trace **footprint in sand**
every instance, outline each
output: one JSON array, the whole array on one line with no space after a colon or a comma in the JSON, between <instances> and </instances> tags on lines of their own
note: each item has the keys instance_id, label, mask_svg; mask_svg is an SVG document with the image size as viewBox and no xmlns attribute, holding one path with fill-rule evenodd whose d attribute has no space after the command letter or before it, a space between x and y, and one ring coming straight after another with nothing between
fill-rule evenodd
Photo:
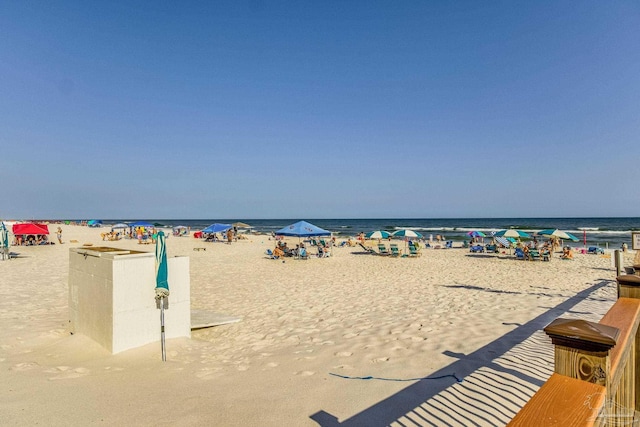
<instances>
[{"instance_id":1,"label":"footprint in sand","mask_svg":"<svg viewBox=\"0 0 640 427\"><path fill-rule=\"evenodd\" d=\"M54 380L67 379L78 378L86 375L91 371L86 368L81 368L83 367L73 369L67 366L60 366L55 369L61 374L49 378L49 380ZM49 372L51 371L46 371Z\"/></svg>"},{"instance_id":2,"label":"footprint in sand","mask_svg":"<svg viewBox=\"0 0 640 427\"><path fill-rule=\"evenodd\" d=\"M279 366L279 364L275 362L269 362L271 363L267 363L265 366L270 368L274 368L278 366Z\"/></svg>"},{"instance_id":3,"label":"footprint in sand","mask_svg":"<svg viewBox=\"0 0 640 427\"><path fill-rule=\"evenodd\" d=\"M353 369L353 366L349 365L336 365L338 366L334 366L333 369L336 369L349 370Z\"/></svg>"},{"instance_id":4,"label":"footprint in sand","mask_svg":"<svg viewBox=\"0 0 640 427\"><path fill-rule=\"evenodd\" d=\"M389 361L390 357L380 357L371 360L372 363L380 363Z\"/></svg>"},{"instance_id":5,"label":"footprint in sand","mask_svg":"<svg viewBox=\"0 0 640 427\"><path fill-rule=\"evenodd\" d=\"M10 368L11 370L16 371L24 371L32 369L38 366L40 366L35 362L23 362L25 363L20 363Z\"/></svg>"},{"instance_id":6,"label":"footprint in sand","mask_svg":"<svg viewBox=\"0 0 640 427\"><path fill-rule=\"evenodd\" d=\"M304 376L310 376L315 375L315 372L313 371L299 371L294 373L295 375Z\"/></svg>"},{"instance_id":7,"label":"footprint in sand","mask_svg":"<svg viewBox=\"0 0 640 427\"><path fill-rule=\"evenodd\" d=\"M352 356L353 354L352 352L344 351L342 352L338 352L334 354L334 356L341 357L345 357Z\"/></svg>"},{"instance_id":8,"label":"footprint in sand","mask_svg":"<svg viewBox=\"0 0 640 427\"><path fill-rule=\"evenodd\" d=\"M205 370L201 370L203 371L197 373L195 377L205 380L209 380L214 378L216 373L221 369L218 368L214 368L216 369Z\"/></svg>"}]
</instances>

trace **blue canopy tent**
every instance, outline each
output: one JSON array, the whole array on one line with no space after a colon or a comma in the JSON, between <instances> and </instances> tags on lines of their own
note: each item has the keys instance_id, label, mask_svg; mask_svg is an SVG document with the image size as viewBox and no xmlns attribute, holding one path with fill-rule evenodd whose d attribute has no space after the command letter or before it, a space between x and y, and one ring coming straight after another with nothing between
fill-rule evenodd
<instances>
[{"instance_id":1,"label":"blue canopy tent","mask_svg":"<svg viewBox=\"0 0 640 427\"><path fill-rule=\"evenodd\" d=\"M232 224L225 224L215 223L202 230L202 233L217 233L226 231L231 228L232 228Z\"/></svg>"},{"instance_id":2,"label":"blue canopy tent","mask_svg":"<svg viewBox=\"0 0 640 427\"><path fill-rule=\"evenodd\" d=\"M323 236L327 236L331 235L331 232L318 227L312 224L305 221L300 221L285 227L275 232L276 235L289 236L306 237Z\"/></svg>"}]
</instances>

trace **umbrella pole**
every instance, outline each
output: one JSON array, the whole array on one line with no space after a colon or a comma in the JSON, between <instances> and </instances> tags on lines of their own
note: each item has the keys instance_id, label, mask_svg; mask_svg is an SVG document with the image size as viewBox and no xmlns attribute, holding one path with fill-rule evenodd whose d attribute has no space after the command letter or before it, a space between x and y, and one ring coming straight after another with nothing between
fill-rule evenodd
<instances>
[{"instance_id":1,"label":"umbrella pole","mask_svg":"<svg viewBox=\"0 0 640 427\"><path fill-rule=\"evenodd\" d=\"M160 305L161 311L160 315L161 325L161 341L162 361L166 361L166 356L165 337L165 333L164 312L164 301L165 297L163 296L160 300Z\"/></svg>"}]
</instances>

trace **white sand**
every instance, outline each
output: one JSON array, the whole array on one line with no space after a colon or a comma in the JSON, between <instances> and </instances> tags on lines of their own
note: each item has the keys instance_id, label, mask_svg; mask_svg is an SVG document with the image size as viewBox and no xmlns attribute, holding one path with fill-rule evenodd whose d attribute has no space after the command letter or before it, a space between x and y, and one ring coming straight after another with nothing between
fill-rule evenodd
<instances>
[{"instance_id":1,"label":"white sand","mask_svg":"<svg viewBox=\"0 0 640 427\"><path fill-rule=\"evenodd\" d=\"M174 237L168 239L168 256L187 255L191 258L191 307L242 317L242 322L192 332L192 339L167 340L167 362L161 362L159 343L112 355L86 337L68 334L67 276L69 248L86 243L152 251L154 246L139 246L135 241L101 242L99 229L62 225L65 244L48 247L13 247L20 257L0 263L0 391L2 425L184 425L251 426L378 425L504 425L552 372L552 346L540 329L558 316L598 320L615 300L615 272L608 257L577 254L575 261L523 262L504 255L474 255L462 249L424 250L421 258L388 258L361 254L361 248L335 248L332 258L281 262L265 258L264 251L274 243L261 235L229 245ZM405 379L454 373L465 378L458 384L452 377L416 382L343 379L329 374ZM207 247L206 251L193 251L193 247Z\"/></svg>"}]
</instances>

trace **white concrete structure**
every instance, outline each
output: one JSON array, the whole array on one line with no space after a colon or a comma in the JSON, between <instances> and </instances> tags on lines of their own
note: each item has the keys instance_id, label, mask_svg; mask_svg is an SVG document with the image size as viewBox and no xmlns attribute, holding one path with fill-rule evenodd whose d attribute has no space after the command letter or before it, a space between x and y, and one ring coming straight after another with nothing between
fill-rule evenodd
<instances>
[{"instance_id":1,"label":"white concrete structure","mask_svg":"<svg viewBox=\"0 0 640 427\"><path fill-rule=\"evenodd\" d=\"M69 288L70 332L86 335L114 353L160 341L160 311L155 299L155 254L107 247L80 247L70 249L69 272ZM190 337L190 282L188 257L168 258L168 279L170 294L165 312L165 338Z\"/></svg>"}]
</instances>

